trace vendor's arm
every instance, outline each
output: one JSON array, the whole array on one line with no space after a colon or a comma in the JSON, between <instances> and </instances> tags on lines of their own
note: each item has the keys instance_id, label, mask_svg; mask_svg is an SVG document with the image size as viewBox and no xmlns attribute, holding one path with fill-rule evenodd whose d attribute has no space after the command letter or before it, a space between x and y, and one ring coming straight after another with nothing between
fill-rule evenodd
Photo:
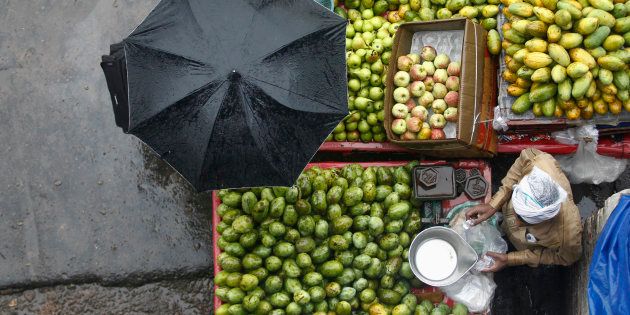
<instances>
[{"instance_id":1,"label":"vendor's arm","mask_svg":"<svg viewBox=\"0 0 630 315\"><path fill-rule=\"evenodd\" d=\"M535 156L544 153L536 149L529 148L522 151L520 155L513 164L505 177L502 181L502 185L492 198L489 205L498 210L511 198L512 191L512 187L520 181L524 175L523 170L530 160L531 161Z\"/></svg>"},{"instance_id":2,"label":"vendor's arm","mask_svg":"<svg viewBox=\"0 0 630 315\"><path fill-rule=\"evenodd\" d=\"M530 250L515 251L507 254L507 266L527 265L531 267L537 267L541 264L548 265L558 265L569 266L579 259L581 252L581 244L573 244L573 245L557 249L545 248L538 248Z\"/></svg>"},{"instance_id":3,"label":"vendor's arm","mask_svg":"<svg viewBox=\"0 0 630 315\"><path fill-rule=\"evenodd\" d=\"M570 209L565 209L564 220L562 227L561 244L560 248L545 248L541 247L530 250L517 251L508 253L508 259L507 264L510 266L526 264L530 266L535 267L541 264L552 265L562 265L567 266L572 264L580 258L582 253L582 247L581 224L579 214L577 208L571 199L562 206Z\"/></svg>"}]
</instances>

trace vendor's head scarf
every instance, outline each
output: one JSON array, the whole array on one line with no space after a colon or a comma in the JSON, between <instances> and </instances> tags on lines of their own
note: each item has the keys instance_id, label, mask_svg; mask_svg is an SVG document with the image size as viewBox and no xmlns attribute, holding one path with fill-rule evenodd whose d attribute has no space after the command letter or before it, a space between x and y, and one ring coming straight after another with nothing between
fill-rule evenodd
<instances>
[{"instance_id":1,"label":"vendor's head scarf","mask_svg":"<svg viewBox=\"0 0 630 315\"><path fill-rule=\"evenodd\" d=\"M512 203L516 214L529 224L536 224L550 219L556 216L560 210L561 204L566 199L567 195L566 191L556 183L548 174L537 167L533 167L532 171L528 175L524 176L518 184L513 186Z\"/></svg>"}]
</instances>

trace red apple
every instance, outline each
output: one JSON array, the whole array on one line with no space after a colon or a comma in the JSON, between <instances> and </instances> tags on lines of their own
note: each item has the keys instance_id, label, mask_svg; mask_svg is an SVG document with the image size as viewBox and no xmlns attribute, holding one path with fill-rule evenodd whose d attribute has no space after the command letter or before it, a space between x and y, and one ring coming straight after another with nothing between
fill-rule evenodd
<instances>
[{"instance_id":1,"label":"red apple","mask_svg":"<svg viewBox=\"0 0 630 315\"><path fill-rule=\"evenodd\" d=\"M429 121L430 127L436 129L434 128L440 129L444 127L446 123L446 121L443 115L441 114L434 114L430 117Z\"/></svg>"},{"instance_id":2,"label":"red apple","mask_svg":"<svg viewBox=\"0 0 630 315\"><path fill-rule=\"evenodd\" d=\"M400 119L400 118L392 121L392 125L391 128L393 133L399 135L401 135L406 132L406 123L404 119Z\"/></svg>"},{"instance_id":3,"label":"red apple","mask_svg":"<svg viewBox=\"0 0 630 315\"><path fill-rule=\"evenodd\" d=\"M414 64L411 68L409 73L413 81L419 81L424 80L425 77L426 79L427 74L422 65L418 64Z\"/></svg>"},{"instance_id":4,"label":"red apple","mask_svg":"<svg viewBox=\"0 0 630 315\"><path fill-rule=\"evenodd\" d=\"M449 76L459 76L461 72L461 66L459 62L451 62L448 66L447 71Z\"/></svg>"},{"instance_id":5,"label":"red apple","mask_svg":"<svg viewBox=\"0 0 630 315\"><path fill-rule=\"evenodd\" d=\"M425 87L423 82L421 81L415 81L410 84L409 89L411 93L414 97L420 97L425 91Z\"/></svg>"},{"instance_id":6,"label":"red apple","mask_svg":"<svg viewBox=\"0 0 630 315\"><path fill-rule=\"evenodd\" d=\"M417 106L412 109L411 114L414 117L416 117L423 121L427 120L428 116L428 111L426 108L426 107L419 105L421 106Z\"/></svg>"},{"instance_id":7,"label":"red apple","mask_svg":"<svg viewBox=\"0 0 630 315\"><path fill-rule=\"evenodd\" d=\"M433 76L434 82L443 84L447 81L448 75L446 70L444 69L436 69Z\"/></svg>"},{"instance_id":8,"label":"red apple","mask_svg":"<svg viewBox=\"0 0 630 315\"><path fill-rule=\"evenodd\" d=\"M442 99L437 99L435 100L434 100L431 107L434 113L439 114L441 114L445 112L445 111L448 107L444 100Z\"/></svg>"},{"instance_id":9,"label":"red apple","mask_svg":"<svg viewBox=\"0 0 630 315\"><path fill-rule=\"evenodd\" d=\"M408 113L408 107L404 104L400 103L396 103L392 108L392 115L396 118L405 118Z\"/></svg>"},{"instance_id":10,"label":"red apple","mask_svg":"<svg viewBox=\"0 0 630 315\"><path fill-rule=\"evenodd\" d=\"M408 57L412 60L413 64L419 64L421 60L421 58L419 54L413 53L411 53L406 56Z\"/></svg>"},{"instance_id":11,"label":"red apple","mask_svg":"<svg viewBox=\"0 0 630 315\"><path fill-rule=\"evenodd\" d=\"M441 83L435 83L435 84L432 91L434 98L439 99L443 99L446 95L448 91L445 85Z\"/></svg>"},{"instance_id":12,"label":"red apple","mask_svg":"<svg viewBox=\"0 0 630 315\"><path fill-rule=\"evenodd\" d=\"M425 90L431 92L433 89L433 85L434 87L435 82L432 76L427 76L423 81L425 88Z\"/></svg>"},{"instance_id":13,"label":"red apple","mask_svg":"<svg viewBox=\"0 0 630 315\"><path fill-rule=\"evenodd\" d=\"M445 54L440 54L436 56L434 61L433 62L436 68L441 69L446 69L448 66L450 62L450 58Z\"/></svg>"},{"instance_id":14,"label":"red apple","mask_svg":"<svg viewBox=\"0 0 630 315\"><path fill-rule=\"evenodd\" d=\"M393 96L395 101L399 103L403 103L403 104L407 102L411 96L409 90L405 87L399 87L394 90Z\"/></svg>"},{"instance_id":15,"label":"red apple","mask_svg":"<svg viewBox=\"0 0 630 315\"><path fill-rule=\"evenodd\" d=\"M434 97L432 93L430 92L425 91L419 99L419 103L426 108L430 106L434 100Z\"/></svg>"},{"instance_id":16,"label":"red apple","mask_svg":"<svg viewBox=\"0 0 630 315\"><path fill-rule=\"evenodd\" d=\"M401 137L402 140L408 141L412 140L416 140L418 134L410 131L406 131Z\"/></svg>"},{"instance_id":17,"label":"red apple","mask_svg":"<svg viewBox=\"0 0 630 315\"><path fill-rule=\"evenodd\" d=\"M437 52L436 51L432 46L424 46L421 51L421 56L423 60L428 61L433 61L436 57Z\"/></svg>"},{"instance_id":18,"label":"red apple","mask_svg":"<svg viewBox=\"0 0 630 315\"><path fill-rule=\"evenodd\" d=\"M412 98L411 98L404 104L407 106L409 114L411 112L416 106L417 105L414 99Z\"/></svg>"},{"instance_id":19,"label":"red apple","mask_svg":"<svg viewBox=\"0 0 630 315\"><path fill-rule=\"evenodd\" d=\"M422 125L422 121L417 117L412 117L406 120L407 128L408 131L413 132L415 133L420 131Z\"/></svg>"},{"instance_id":20,"label":"red apple","mask_svg":"<svg viewBox=\"0 0 630 315\"><path fill-rule=\"evenodd\" d=\"M409 71L413 63L412 59L407 56L400 56L397 61L397 64L398 70L405 71Z\"/></svg>"},{"instance_id":21,"label":"red apple","mask_svg":"<svg viewBox=\"0 0 630 315\"><path fill-rule=\"evenodd\" d=\"M408 72L404 71L398 71L395 75L393 79L394 84L399 87L407 87L409 84L410 80L410 76Z\"/></svg>"},{"instance_id":22,"label":"red apple","mask_svg":"<svg viewBox=\"0 0 630 315\"><path fill-rule=\"evenodd\" d=\"M430 61L424 61L422 64L422 66L427 75L431 76L434 74L435 70L435 65Z\"/></svg>"},{"instance_id":23,"label":"red apple","mask_svg":"<svg viewBox=\"0 0 630 315\"><path fill-rule=\"evenodd\" d=\"M455 76L450 76L446 81L445 85L448 90L451 91L459 91L460 85L460 81L459 77Z\"/></svg>"},{"instance_id":24,"label":"red apple","mask_svg":"<svg viewBox=\"0 0 630 315\"><path fill-rule=\"evenodd\" d=\"M431 140L441 140L445 139L445 134L443 130L441 129L432 129L431 132Z\"/></svg>"},{"instance_id":25,"label":"red apple","mask_svg":"<svg viewBox=\"0 0 630 315\"><path fill-rule=\"evenodd\" d=\"M458 113L457 108L453 107L448 107L444 112L444 116L447 121L452 122L457 122L458 118Z\"/></svg>"},{"instance_id":26,"label":"red apple","mask_svg":"<svg viewBox=\"0 0 630 315\"><path fill-rule=\"evenodd\" d=\"M459 96L458 92L454 91L449 91L444 98L445 101L449 107L457 107L459 103Z\"/></svg>"}]
</instances>

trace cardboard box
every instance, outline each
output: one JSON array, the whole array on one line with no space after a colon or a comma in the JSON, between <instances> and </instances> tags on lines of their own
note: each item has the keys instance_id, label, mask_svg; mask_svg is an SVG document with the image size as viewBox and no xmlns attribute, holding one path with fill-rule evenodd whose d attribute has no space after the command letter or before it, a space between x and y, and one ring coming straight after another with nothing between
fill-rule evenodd
<instances>
[{"instance_id":1,"label":"cardboard box","mask_svg":"<svg viewBox=\"0 0 630 315\"><path fill-rule=\"evenodd\" d=\"M496 102L496 66L493 73L483 73L489 71L485 64L485 59L491 59L486 50L487 33L481 26L461 17L461 19L438 20L427 22L415 22L402 24L397 31L392 51L391 62L388 72L386 84L385 107L385 127L388 138L392 143L417 151L429 156L448 157L493 157L496 152L496 139L491 125L493 106ZM458 110L459 119L457 123L456 137L451 139L402 141L391 132L391 124L393 120L391 109L395 103L393 99L393 78L397 70L395 65L398 57L410 53L413 37L416 32L423 32L430 31L436 33L463 29L463 41L461 48L460 100ZM484 90L489 90L492 94L484 95ZM440 49L436 48L440 54Z\"/></svg>"}]
</instances>

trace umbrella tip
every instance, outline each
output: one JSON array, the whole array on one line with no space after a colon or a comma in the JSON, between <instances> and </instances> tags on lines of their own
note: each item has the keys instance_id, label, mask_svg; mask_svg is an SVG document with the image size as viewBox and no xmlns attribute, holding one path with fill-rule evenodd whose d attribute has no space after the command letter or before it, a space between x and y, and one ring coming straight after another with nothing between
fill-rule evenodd
<instances>
[{"instance_id":1,"label":"umbrella tip","mask_svg":"<svg viewBox=\"0 0 630 315\"><path fill-rule=\"evenodd\" d=\"M229 77L230 81L234 81L239 80L241 76L240 73L237 72L236 69L233 69L229 75Z\"/></svg>"}]
</instances>

